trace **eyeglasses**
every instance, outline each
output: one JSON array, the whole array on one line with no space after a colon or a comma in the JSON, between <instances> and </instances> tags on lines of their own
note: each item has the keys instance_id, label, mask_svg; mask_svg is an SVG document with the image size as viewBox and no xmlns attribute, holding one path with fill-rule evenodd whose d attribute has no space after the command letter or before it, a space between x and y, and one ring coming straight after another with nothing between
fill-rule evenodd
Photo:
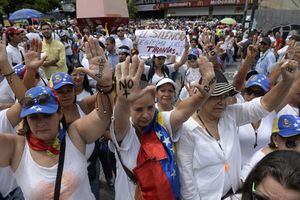
<instances>
[{"instance_id":1,"label":"eyeglasses","mask_svg":"<svg viewBox=\"0 0 300 200\"><path fill-rule=\"evenodd\" d=\"M189 61L193 60L197 60L197 56L193 55L188 55L188 60L191 60Z\"/></svg>"},{"instance_id":2,"label":"eyeglasses","mask_svg":"<svg viewBox=\"0 0 300 200\"><path fill-rule=\"evenodd\" d=\"M22 106L22 108L29 108L35 105L35 104L44 105L48 104L50 101L50 95L48 94L42 94L34 98L30 97L26 97L21 100L20 103Z\"/></svg>"},{"instance_id":3,"label":"eyeglasses","mask_svg":"<svg viewBox=\"0 0 300 200\"><path fill-rule=\"evenodd\" d=\"M251 95L253 94L257 97L263 96L267 93L265 91L261 90L254 90L251 88L246 88L245 91L246 94Z\"/></svg>"},{"instance_id":4,"label":"eyeglasses","mask_svg":"<svg viewBox=\"0 0 300 200\"><path fill-rule=\"evenodd\" d=\"M253 182L252 189L252 200L270 200L268 197L264 196L261 195L257 193L256 188L255 182L254 184Z\"/></svg>"},{"instance_id":5,"label":"eyeglasses","mask_svg":"<svg viewBox=\"0 0 300 200\"><path fill-rule=\"evenodd\" d=\"M122 29L118 30L116 31L118 32L124 32L124 30Z\"/></svg>"}]
</instances>

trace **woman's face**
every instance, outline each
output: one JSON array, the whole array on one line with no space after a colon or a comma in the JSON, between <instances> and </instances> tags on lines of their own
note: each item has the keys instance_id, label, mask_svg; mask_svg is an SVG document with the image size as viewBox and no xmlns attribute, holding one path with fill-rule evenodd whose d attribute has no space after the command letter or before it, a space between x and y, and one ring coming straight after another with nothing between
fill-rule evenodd
<instances>
[{"instance_id":1,"label":"woman's face","mask_svg":"<svg viewBox=\"0 0 300 200\"><path fill-rule=\"evenodd\" d=\"M188 61L187 59L188 65L188 67L194 68L198 68L197 60L197 56L193 55L188 55Z\"/></svg>"},{"instance_id":2,"label":"woman's face","mask_svg":"<svg viewBox=\"0 0 300 200\"><path fill-rule=\"evenodd\" d=\"M61 119L62 118L62 114L60 113L57 113L53 114L35 114L27 116L27 119L30 129L34 135L35 136L39 139L46 142L48 141L52 141L56 136L58 132L59 122Z\"/></svg>"},{"instance_id":3,"label":"woman's face","mask_svg":"<svg viewBox=\"0 0 300 200\"><path fill-rule=\"evenodd\" d=\"M75 93L74 86L70 85L65 85L60 88L56 90L56 91L58 95L59 101L62 107L70 106L70 105L74 103L75 99Z\"/></svg>"},{"instance_id":4,"label":"woman's face","mask_svg":"<svg viewBox=\"0 0 300 200\"><path fill-rule=\"evenodd\" d=\"M125 53L119 53L119 60L120 62L124 62L126 60L127 54Z\"/></svg>"},{"instance_id":5,"label":"woman's face","mask_svg":"<svg viewBox=\"0 0 300 200\"><path fill-rule=\"evenodd\" d=\"M84 76L85 74L81 72L76 69L75 68L71 74L72 79L75 86L76 87L81 87L83 84L84 80Z\"/></svg>"},{"instance_id":6,"label":"woman's face","mask_svg":"<svg viewBox=\"0 0 300 200\"><path fill-rule=\"evenodd\" d=\"M168 106L172 106L173 102L173 99L175 95L175 90L172 84L168 83L165 84L160 86L156 92L157 99L159 104L168 105Z\"/></svg>"},{"instance_id":7,"label":"woman's face","mask_svg":"<svg viewBox=\"0 0 300 200\"><path fill-rule=\"evenodd\" d=\"M299 200L300 198L300 191L289 189L280 184L277 180L275 180L272 176L268 175L269 176L266 176L256 188L256 192L255 193L260 196L261 196L262 199L279 200Z\"/></svg>"},{"instance_id":8,"label":"woman's face","mask_svg":"<svg viewBox=\"0 0 300 200\"><path fill-rule=\"evenodd\" d=\"M151 93L147 93L142 97L135 101L131 106L131 115L132 121L136 127L143 128L150 124L154 116L155 107L154 102L154 97Z\"/></svg>"},{"instance_id":9,"label":"woman's face","mask_svg":"<svg viewBox=\"0 0 300 200\"><path fill-rule=\"evenodd\" d=\"M295 151L300 153L300 135L291 137L281 137L278 135L277 134L276 143L279 151L280 150L288 150Z\"/></svg>"},{"instance_id":10,"label":"woman's face","mask_svg":"<svg viewBox=\"0 0 300 200\"><path fill-rule=\"evenodd\" d=\"M243 96L246 101L250 101L255 98L258 97L264 96L265 92L261 87L257 86L252 86L248 88L245 88L244 91Z\"/></svg>"},{"instance_id":11,"label":"woman's face","mask_svg":"<svg viewBox=\"0 0 300 200\"><path fill-rule=\"evenodd\" d=\"M194 40L193 39L190 43L190 44L192 48L196 48L197 46L197 42Z\"/></svg>"},{"instance_id":12,"label":"woman's face","mask_svg":"<svg viewBox=\"0 0 300 200\"><path fill-rule=\"evenodd\" d=\"M216 118L214 119L219 119L224 111L227 105L227 101L229 96L227 93L219 96L213 97L211 96L206 102L202 109L206 111L208 113L210 113L211 117Z\"/></svg>"},{"instance_id":13,"label":"woman's face","mask_svg":"<svg viewBox=\"0 0 300 200\"><path fill-rule=\"evenodd\" d=\"M164 65L166 58L161 56L162 57L156 57L155 60L155 66L158 67L162 67Z\"/></svg>"}]
</instances>

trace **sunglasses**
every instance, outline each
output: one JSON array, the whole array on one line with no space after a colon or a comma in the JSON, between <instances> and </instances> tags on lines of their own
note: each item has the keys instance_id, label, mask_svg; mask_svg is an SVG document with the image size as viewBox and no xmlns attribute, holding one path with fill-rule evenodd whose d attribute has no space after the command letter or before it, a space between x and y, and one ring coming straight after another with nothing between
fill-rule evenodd
<instances>
[{"instance_id":1,"label":"sunglasses","mask_svg":"<svg viewBox=\"0 0 300 200\"><path fill-rule=\"evenodd\" d=\"M34 98L30 97L26 97L21 100L20 103L22 106L22 108L28 108L32 107L36 104L43 105L47 105L50 101L50 95L48 94L42 94Z\"/></svg>"},{"instance_id":2,"label":"sunglasses","mask_svg":"<svg viewBox=\"0 0 300 200\"><path fill-rule=\"evenodd\" d=\"M299 144L299 139L296 139L288 138L285 143L286 148L291 149L295 149L300 143Z\"/></svg>"},{"instance_id":3,"label":"sunglasses","mask_svg":"<svg viewBox=\"0 0 300 200\"><path fill-rule=\"evenodd\" d=\"M253 183L252 188L252 200L270 200L268 197L258 194L256 190L256 186L255 183Z\"/></svg>"},{"instance_id":4,"label":"sunglasses","mask_svg":"<svg viewBox=\"0 0 300 200\"><path fill-rule=\"evenodd\" d=\"M253 94L257 97L264 96L265 95L265 91L261 90L254 90L251 88L246 88L245 91L246 94L251 95Z\"/></svg>"},{"instance_id":5,"label":"sunglasses","mask_svg":"<svg viewBox=\"0 0 300 200\"><path fill-rule=\"evenodd\" d=\"M197 60L197 56L193 55L188 55L188 60Z\"/></svg>"}]
</instances>

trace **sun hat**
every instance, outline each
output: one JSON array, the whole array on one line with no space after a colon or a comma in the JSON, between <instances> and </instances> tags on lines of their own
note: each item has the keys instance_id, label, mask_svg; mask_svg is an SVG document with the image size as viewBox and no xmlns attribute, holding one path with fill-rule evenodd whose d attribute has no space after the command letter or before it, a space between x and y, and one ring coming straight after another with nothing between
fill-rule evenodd
<instances>
[{"instance_id":1,"label":"sun hat","mask_svg":"<svg viewBox=\"0 0 300 200\"><path fill-rule=\"evenodd\" d=\"M278 134L282 137L290 137L295 136L300 134L300 118L294 115L283 115L279 117L278 124L279 131Z\"/></svg>"},{"instance_id":2,"label":"sun hat","mask_svg":"<svg viewBox=\"0 0 300 200\"><path fill-rule=\"evenodd\" d=\"M214 70L216 79L216 85L214 90L211 96L219 96L226 93L229 93L230 96L233 96L238 93L234 88L228 81L222 72L218 70Z\"/></svg>"},{"instance_id":3,"label":"sun hat","mask_svg":"<svg viewBox=\"0 0 300 200\"><path fill-rule=\"evenodd\" d=\"M266 75L260 74L255 75L251 76L247 82L246 83L245 88L248 88L254 86L258 86L264 90L266 92L268 92L270 88L270 83L269 79Z\"/></svg>"},{"instance_id":4,"label":"sun hat","mask_svg":"<svg viewBox=\"0 0 300 200\"><path fill-rule=\"evenodd\" d=\"M159 80L156 84L156 89L157 91L159 87L163 85L168 83L172 85L174 88L175 91L177 87L177 85L172 79L168 78L163 78Z\"/></svg>"},{"instance_id":5,"label":"sun hat","mask_svg":"<svg viewBox=\"0 0 300 200\"><path fill-rule=\"evenodd\" d=\"M38 86L30 89L26 92L25 96L20 102L22 106L20 117L25 117L32 114L36 114L40 113L47 114L52 114L57 112L58 110L59 104L58 99L52 90L52 89L46 86Z\"/></svg>"},{"instance_id":6,"label":"sun hat","mask_svg":"<svg viewBox=\"0 0 300 200\"><path fill-rule=\"evenodd\" d=\"M57 72L53 74L50 79L49 84L50 87L55 89L56 90L60 88L65 85L70 85L74 86L73 80L72 79L70 75L66 73L62 72Z\"/></svg>"}]
</instances>

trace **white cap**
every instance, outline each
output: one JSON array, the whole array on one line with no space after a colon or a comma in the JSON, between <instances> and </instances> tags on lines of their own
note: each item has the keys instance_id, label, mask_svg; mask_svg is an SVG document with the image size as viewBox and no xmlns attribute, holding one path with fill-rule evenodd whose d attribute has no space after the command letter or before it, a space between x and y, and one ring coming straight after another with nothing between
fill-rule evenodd
<instances>
[{"instance_id":1,"label":"white cap","mask_svg":"<svg viewBox=\"0 0 300 200\"><path fill-rule=\"evenodd\" d=\"M168 57L164 54L155 54L155 57L163 57L167 58Z\"/></svg>"},{"instance_id":2,"label":"white cap","mask_svg":"<svg viewBox=\"0 0 300 200\"><path fill-rule=\"evenodd\" d=\"M173 84L173 86L176 91L177 85L172 79L168 78L163 78L159 80L156 84L156 89L159 89L157 88L167 83L170 83L172 86Z\"/></svg>"}]
</instances>

